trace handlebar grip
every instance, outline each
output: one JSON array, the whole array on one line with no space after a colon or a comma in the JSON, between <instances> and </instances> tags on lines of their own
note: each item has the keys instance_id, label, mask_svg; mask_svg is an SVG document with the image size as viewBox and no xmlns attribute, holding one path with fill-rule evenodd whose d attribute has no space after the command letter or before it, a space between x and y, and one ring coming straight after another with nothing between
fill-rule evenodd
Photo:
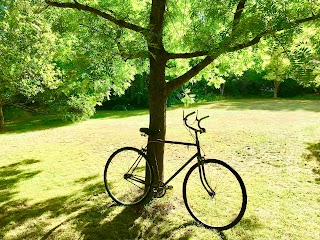
<instances>
[{"instance_id":1,"label":"handlebar grip","mask_svg":"<svg viewBox=\"0 0 320 240\"><path fill-rule=\"evenodd\" d=\"M200 133L205 133L206 131L206 129L200 126L200 122L205 119L209 117L210 116L206 116L201 118L198 120L198 126L200 130Z\"/></svg>"},{"instance_id":2,"label":"handlebar grip","mask_svg":"<svg viewBox=\"0 0 320 240\"><path fill-rule=\"evenodd\" d=\"M184 119L185 120L190 116L196 113L195 111L194 111L190 113L185 116Z\"/></svg>"},{"instance_id":3,"label":"handlebar grip","mask_svg":"<svg viewBox=\"0 0 320 240\"><path fill-rule=\"evenodd\" d=\"M209 114L208 116L203 117L197 121L199 121L199 122L209 117Z\"/></svg>"}]
</instances>

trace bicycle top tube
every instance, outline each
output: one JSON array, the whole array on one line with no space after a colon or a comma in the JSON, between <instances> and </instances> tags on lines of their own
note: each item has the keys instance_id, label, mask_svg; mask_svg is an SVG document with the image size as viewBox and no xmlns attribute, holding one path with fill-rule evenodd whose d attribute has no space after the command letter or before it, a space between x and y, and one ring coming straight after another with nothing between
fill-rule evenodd
<instances>
[{"instance_id":1,"label":"bicycle top tube","mask_svg":"<svg viewBox=\"0 0 320 240\"><path fill-rule=\"evenodd\" d=\"M180 145L193 146L197 146L197 145L196 143L182 142L177 141L173 141L158 139L155 141L150 141L153 142L157 142L155 143L159 142L162 143L175 144Z\"/></svg>"}]
</instances>

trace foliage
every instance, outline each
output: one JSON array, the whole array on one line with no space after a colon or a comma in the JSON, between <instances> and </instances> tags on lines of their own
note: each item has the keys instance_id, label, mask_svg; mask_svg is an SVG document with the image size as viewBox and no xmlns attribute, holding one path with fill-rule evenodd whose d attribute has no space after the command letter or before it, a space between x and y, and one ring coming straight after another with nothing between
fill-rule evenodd
<instances>
[{"instance_id":1,"label":"foliage","mask_svg":"<svg viewBox=\"0 0 320 240\"><path fill-rule=\"evenodd\" d=\"M266 75L263 77L268 80L273 81L274 85L274 97L275 99L278 95L278 91L281 83L282 82L289 77L290 66L290 61L285 55L285 53L283 49L278 47L279 48L272 48L271 46L271 51L269 57L267 54L267 56L264 60L264 70L266 71Z\"/></svg>"},{"instance_id":2,"label":"foliage","mask_svg":"<svg viewBox=\"0 0 320 240\"><path fill-rule=\"evenodd\" d=\"M21 95L28 99L32 99L37 95L48 89L53 90L57 89L61 83L61 73L53 62L54 57L56 50L56 36L52 32L49 25L44 19L44 17L34 13L34 10L28 1L11 1L11 5L4 10L4 16L0 23L0 35L1 39L0 44L0 60L1 64L0 75L0 102L7 104L12 102L16 96Z\"/></svg>"},{"instance_id":3,"label":"foliage","mask_svg":"<svg viewBox=\"0 0 320 240\"><path fill-rule=\"evenodd\" d=\"M190 89L186 88L185 90L184 88L183 94L183 98L181 100L185 107L188 107L190 104L195 103L195 94L191 94L191 93Z\"/></svg>"},{"instance_id":4,"label":"foliage","mask_svg":"<svg viewBox=\"0 0 320 240\"><path fill-rule=\"evenodd\" d=\"M1 36L0 49L0 60L1 64L0 75L0 106L12 105L21 107L27 110L48 112L52 111L64 113L68 119L76 120L86 118L92 115L95 111L95 106L105 99L109 99L111 92L117 95L123 94L125 89L129 86L138 65L134 67L132 61L124 61L120 56L114 57L118 53L115 41L110 36L116 32L107 28L100 32L88 27L90 23L95 23L97 28L103 29L103 25L97 19L82 17L75 13L71 15L61 12L44 10L42 6L34 5L29 1L5 1L0 4L2 19L0 23ZM110 39L109 43L101 39ZM92 41L93 36L96 41Z\"/></svg>"},{"instance_id":5,"label":"foliage","mask_svg":"<svg viewBox=\"0 0 320 240\"><path fill-rule=\"evenodd\" d=\"M88 102L92 109L83 113L91 114L95 105L109 98L113 95L121 95L129 87L137 72L145 71L147 66L144 60L147 56L147 49L143 35L122 26L106 25L104 20L92 14L85 14L75 11L60 11L56 9L44 9L44 5L36 8L33 2L24 3L22 2L2 1L1 10L3 34L8 39L7 46L2 45L3 58L6 63L4 70L10 73L1 73L8 79L9 74L15 74L15 79L22 79L19 88L19 94L32 98L48 89L54 89L61 98L60 102L66 100L71 110L87 96ZM319 9L314 2L308 8L306 3L296 1L290 4L274 2L262 1L252 3L244 1L245 5L245 11L239 10L238 14L241 19L237 19L237 15L228 10L237 6L237 1L218 2L214 8L205 2L186 1L181 3L170 1L166 4L168 14L165 20L163 35L164 45L168 52L195 51L208 48L210 53L221 52L230 52L219 56L215 61L202 71L200 75L191 81L195 82L205 78L209 85L218 88L229 79L240 77L249 68L257 68L257 52L251 48L237 52L228 50L227 40L224 46L220 44L229 38L235 43L230 45L235 47L237 43L244 43L250 37L260 33L264 29L272 26L275 30L288 27L292 21L300 16L307 16L310 8L314 14ZM145 27L149 17L150 4L143 2L127 1L119 7L116 2L108 3L97 1L89 4L94 8L105 10L120 19L124 16L133 24ZM202 61L201 57L189 65L187 60L173 59L167 62L167 79L174 79ZM313 64L314 87L319 79L319 68L316 59L311 59L308 64ZM291 30L284 33L278 33L276 37L286 41L294 34ZM21 43L15 44L18 34L24 39L25 45L32 46L33 52L24 48ZM6 80L6 94L11 90L11 95L15 95L15 86ZM295 53L300 59L305 58L305 49L300 43L300 49ZM19 64L25 60L25 70L31 73L25 74ZM17 29L22 29L22 25L29 30L20 35ZM8 58L8 48L12 52L17 51ZM38 35L31 35L32 31L38 31ZM312 42L317 43L316 37L312 37ZM13 56L20 58L14 61ZM32 55L34 51L39 55ZM142 59L128 61L130 59ZM8 99L13 97L1 97Z\"/></svg>"},{"instance_id":6,"label":"foliage","mask_svg":"<svg viewBox=\"0 0 320 240\"><path fill-rule=\"evenodd\" d=\"M290 69L290 62L283 51L283 49L277 48L271 52L269 56L265 60L264 65L264 70L266 71L266 75L264 77L265 79L277 82L281 82L285 79L288 78Z\"/></svg>"},{"instance_id":7,"label":"foliage","mask_svg":"<svg viewBox=\"0 0 320 240\"><path fill-rule=\"evenodd\" d=\"M244 50L230 53L222 55L206 68L201 72L200 76L208 81L208 85L213 86L218 89L223 84L225 84L227 79L231 79L237 77L241 77L245 71L249 69L254 67L259 59L257 58L253 49L251 48Z\"/></svg>"},{"instance_id":8,"label":"foliage","mask_svg":"<svg viewBox=\"0 0 320 240\"><path fill-rule=\"evenodd\" d=\"M319 72L319 65L320 53L318 48L319 44L318 42L320 34L319 29L311 25L311 26L304 28L302 33L296 37L292 47L291 47L293 54L293 70L291 76L294 78L304 86L311 87L315 89L320 86Z\"/></svg>"}]
</instances>

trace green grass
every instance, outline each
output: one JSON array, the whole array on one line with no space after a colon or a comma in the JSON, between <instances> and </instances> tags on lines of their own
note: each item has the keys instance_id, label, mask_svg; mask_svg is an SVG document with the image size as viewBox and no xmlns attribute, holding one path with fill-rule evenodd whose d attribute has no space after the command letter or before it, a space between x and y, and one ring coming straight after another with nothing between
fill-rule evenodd
<instances>
[{"instance_id":1,"label":"green grass","mask_svg":"<svg viewBox=\"0 0 320 240\"><path fill-rule=\"evenodd\" d=\"M138 128L149 125L147 111L118 112L114 111L98 112L94 119L70 125L66 125L47 116L29 118L10 122L11 128L0 136L0 239L233 239L320 239L320 199L319 195L320 179L320 101L314 100L234 100L195 105L185 111L199 110L200 115L211 115L202 124L208 129L206 134L201 135L201 141L207 156L225 160L237 170L243 178L248 192L248 207L243 219L233 228L222 233L205 229L195 223L186 210L182 198L182 182L186 171L182 172L172 183L173 187L163 198L154 200L145 207L121 207L114 204L105 192L103 184L103 172L105 161L115 149L125 146L139 147L145 144L146 138L139 136ZM182 108L177 107L167 110L167 138L172 140L193 141L182 124ZM165 177L170 176L184 161L186 157L193 154L193 148L167 145L165 155Z\"/></svg>"}]
</instances>

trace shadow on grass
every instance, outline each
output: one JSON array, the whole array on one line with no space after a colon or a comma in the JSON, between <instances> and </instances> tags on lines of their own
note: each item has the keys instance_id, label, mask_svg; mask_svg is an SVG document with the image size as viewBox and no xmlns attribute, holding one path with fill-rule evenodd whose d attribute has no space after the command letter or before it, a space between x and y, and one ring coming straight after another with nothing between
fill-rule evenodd
<instances>
[{"instance_id":1,"label":"shadow on grass","mask_svg":"<svg viewBox=\"0 0 320 240\"><path fill-rule=\"evenodd\" d=\"M101 183L90 184L84 187L81 194L75 198L73 194L53 198L33 204L29 204L27 199L14 200L9 198L2 199L0 211L0 239L6 238L15 239L91 239L133 239L138 237L140 233L140 226L134 224L135 220L141 216L143 211L143 207L123 207L117 206L108 200ZM8 191L14 192L14 183L8 186ZM93 175L90 181L96 177ZM81 182L85 179L81 179L77 182Z\"/></svg>"},{"instance_id":2,"label":"shadow on grass","mask_svg":"<svg viewBox=\"0 0 320 240\"><path fill-rule=\"evenodd\" d=\"M243 229L247 231L253 231L257 229L262 228L263 226L260 221L258 217L254 216L250 216L248 219L248 217L242 218L240 222L239 221L239 226Z\"/></svg>"},{"instance_id":3,"label":"shadow on grass","mask_svg":"<svg viewBox=\"0 0 320 240\"><path fill-rule=\"evenodd\" d=\"M68 125L72 123L64 120L63 120L61 116L47 115L38 115L36 116L30 116L12 120L8 120L5 124L4 128L0 133L19 133L35 131L48 129L60 127Z\"/></svg>"},{"instance_id":4,"label":"shadow on grass","mask_svg":"<svg viewBox=\"0 0 320 240\"><path fill-rule=\"evenodd\" d=\"M302 110L316 112L320 112L320 100L298 100L276 99L266 99L262 100L256 99L246 99L244 100L230 100L215 102L216 103L212 108L218 109L235 110L255 110L278 111L295 111ZM206 104L211 104L210 102Z\"/></svg>"},{"instance_id":5,"label":"shadow on grass","mask_svg":"<svg viewBox=\"0 0 320 240\"><path fill-rule=\"evenodd\" d=\"M20 162L0 168L1 176L6 176L1 181L1 191L7 192L6 197L1 199L0 206L0 239L6 238L15 239L86 239L90 240L101 239L110 239L114 240L131 239L165 239L171 237L178 231L178 237L174 239L186 240L192 238L192 232L189 228L197 224L193 221L187 222L179 226L168 228L168 217L173 207L172 203L167 201L163 202L157 200L146 206L140 205L129 207L118 206L112 202L105 192L103 183L97 182L100 176L94 175L89 177L76 180L73 184L79 184L83 190L60 196L31 204L27 199L18 199L12 198L16 191L15 186L19 181L26 181L36 175L39 172L29 172L21 170L22 165L37 164L37 160L28 159ZM217 233L217 236L225 236L222 234Z\"/></svg>"},{"instance_id":6,"label":"shadow on grass","mask_svg":"<svg viewBox=\"0 0 320 240\"><path fill-rule=\"evenodd\" d=\"M111 118L115 119L131 117L137 116L141 116L149 114L149 110L148 109L144 109L142 110L132 110L126 111L108 110L99 110L90 118L93 119Z\"/></svg>"},{"instance_id":7,"label":"shadow on grass","mask_svg":"<svg viewBox=\"0 0 320 240\"><path fill-rule=\"evenodd\" d=\"M316 183L320 184L320 142L317 143L308 143L308 145L306 149L308 150L308 152L305 156L305 159L309 161L315 161L317 166L312 169L313 173L319 176L315 179L316 181Z\"/></svg>"},{"instance_id":8,"label":"shadow on grass","mask_svg":"<svg viewBox=\"0 0 320 240\"><path fill-rule=\"evenodd\" d=\"M63 196L59 196L35 203L31 203L26 199L18 199L14 196L17 192L17 184L24 181L28 181L41 171L30 171L27 166L38 164L39 160L31 159L27 159L0 168L0 239L6 238L15 239L86 239L90 240L101 239L160 239L174 238L175 239L186 240L193 237L194 227L198 226L196 222L192 220L180 224L174 223L170 216L171 211L175 209L175 205L170 200L162 201L156 199L146 206L140 205L129 207L118 206L112 202L110 198L106 195L104 187L99 175L93 175L75 180L73 184L78 185L81 190ZM216 236L221 239L228 239L223 232L216 232ZM242 221L242 225L251 225L247 228L252 230L254 224L249 221Z\"/></svg>"},{"instance_id":9,"label":"shadow on grass","mask_svg":"<svg viewBox=\"0 0 320 240\"><path fill-rule=\"evenodd\" d=\"M71 121L63 120L63 116L51 115L35 115L33 116L28 116L22 117L18 119L14 119L6 121L5 124L4 129L0 130L0 134L2 133L6 134L15 133L19 133L35 131L43 130L61 127L69 125L73 123ZM136 116L140 116L149 114L148 110L143 110L121 111L117 111L111 110L113 111L98 110L90 119L100 119L107 118L111 119L126 118Z\"/></svg>"},{"instance_id":10,"label":"shadow on grass","mask_svg":"<svg viewBox=\"0 0 320 240\"><path fill-rule=\"evenodd\" d=\"M16 192L15 190L15 186L20 182L30 179L39 173L41 172L39 171L25 171L20 168L27 165L29 165L34 164L41 161L32 159L27 159L19 162L15 163L5 166L0 167L0 204L2 205L3 202L10 201L13 196L14 196ZM2 208L0 208L0 216L2 212Z\"/></svg>"}]
</instances>

